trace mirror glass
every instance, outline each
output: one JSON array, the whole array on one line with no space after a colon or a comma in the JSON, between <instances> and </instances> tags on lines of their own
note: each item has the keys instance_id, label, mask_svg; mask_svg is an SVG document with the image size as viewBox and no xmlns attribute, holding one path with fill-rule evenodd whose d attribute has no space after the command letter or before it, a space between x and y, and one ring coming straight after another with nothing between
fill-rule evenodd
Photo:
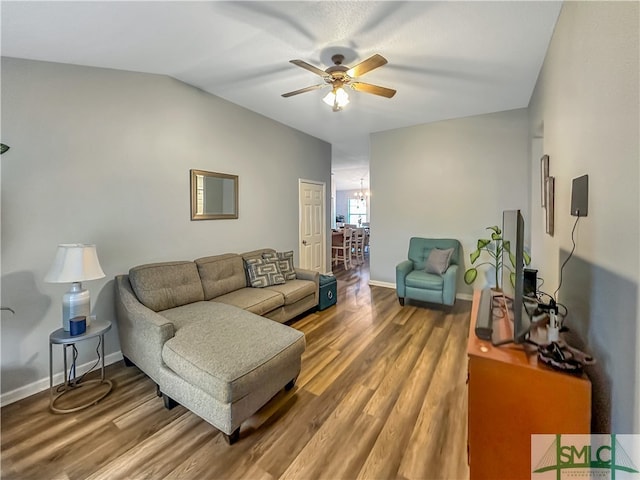
<instances>
[{"instance_id":1,"label":"mirror glass","mask_svg":"<svg viewBox=\"0 0 640 480\"><path fill-rule=\"evenodd\" d=\"M220 173L197 170L191 170L190 182L191 188L191 220L238 219L238 176Z\"/></svg>"}]
</instances>

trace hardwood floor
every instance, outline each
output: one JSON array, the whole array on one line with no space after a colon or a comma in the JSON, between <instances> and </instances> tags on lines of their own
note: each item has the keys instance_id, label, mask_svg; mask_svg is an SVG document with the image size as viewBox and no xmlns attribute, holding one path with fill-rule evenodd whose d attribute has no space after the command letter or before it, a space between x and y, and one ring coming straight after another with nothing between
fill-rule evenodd
<instances>
[{"instance_id":1,"label":"hardwood floor","mask_svg":"<svg viewBox=\"0 0 640 480\"><path fill-rule=\"evenodd\" d=\"M399 305L394 290L368 285L368 269L366 265L347 271L338 269L338 305L306 316L289 324L305 333L307 341L302 370L295 388L289 392L282 391L242 426L239 442L228 447L220 432L181 406L167 411L156 394L155 384L134 367L128 368L121 362L107 367L107 373L115 388L101 403L79 412L59 416L48 411L48 392L43 392L1 409L1 469L3 479L326 479L465 479L469 476L466 454L467 423L466 348L471 302L458 300L452 309L430 305Z\"/></svg>"}]
</instances>

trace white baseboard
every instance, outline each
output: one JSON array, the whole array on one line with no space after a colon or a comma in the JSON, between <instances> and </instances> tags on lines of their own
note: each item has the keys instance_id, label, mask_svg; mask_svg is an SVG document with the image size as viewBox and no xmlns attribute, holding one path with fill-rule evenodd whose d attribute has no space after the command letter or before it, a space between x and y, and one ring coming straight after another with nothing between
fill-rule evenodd
<instances>
[{"instance_id":1,"label":"white baseboard","mask_svg":"<svg viewBox=\"0 0 640 480\"><path fill-rule=\"evenodd\" d=\"M369 280L369 285L377 286L381 287L394 289L396 288L396 284L394 283L377 281L375 280Z\"/></svg>"},{"instance_id":2,"label":"white baseboard","mask_svg":"<svg viewBox=\"0 0 640 480\"><path fill-rule=\"evenodd\" d=\"M37 393L49 389L49 378L47 377L11 391L4 393L0 396L0 406L3 407ZM118 351L105 356L105 366L118 362L123 358L122 353ZM95 364L95 359L82 365L76 366L77 376L81 375L86 372ZM53 385L61 384L64 380L64 373L61 371L53 375Z\"/></svg>"},{"instance_id":3,"label":"white baseboard","mask_svg":"<svg viewBox=\"0 0 640 480\"><path fill-rule=\"evenodd\" d=\"M369 280L369 285L382 287L387 288L395 289L396 288L396 284L394 283L377 281L373 280ZM456 295L456 299L472 301L474 295L470 294L462 293L457 293Z\"/></svg>"},{"instance_id":4,"label":"white baseboard","mask_svg":"<svg viewBox=\"0 0 640 480\"><path fill-rule=\"evenodd\" d=\"M456 294L456 299L471 301L473 300L473 294L459 293Z\"/></svg>"}]
</instances>

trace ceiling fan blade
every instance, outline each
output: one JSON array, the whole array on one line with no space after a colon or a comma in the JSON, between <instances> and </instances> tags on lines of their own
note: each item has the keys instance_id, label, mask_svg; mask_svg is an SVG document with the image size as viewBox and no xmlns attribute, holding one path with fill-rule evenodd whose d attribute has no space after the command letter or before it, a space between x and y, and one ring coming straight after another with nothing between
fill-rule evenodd
<instances>
[{"instance_id":1,"label":"ceiling fan blade","mask_svg":"<svg viewBox=\"0 0 640 480\"><path fill-rule=\"evenodd\" d=\"M360 82L352 82L350 85L354 90L372 94L382 96L387 98L391 98L396 94L396 90L391 89L384 87L379 86Z\"/></svg>"},{"instance_id":2,"label":"ceiling fan blade","mask_svg":"<svg viewBox=\"0 0 640 480\"><path fill-rule=\"evenodd\" d=\"M305 69L310 71L318 75L323 77L327 77L328 75L325 71L306 62L302 60L297 59L295 60L290 60L290 64L291 63Z\"/></svg>"},{"instance_id":3,"label":"ceiling fan blade","mask_svg":"<svg viewBox=\"0 0 640 480\"><path fill-rule=\"evenodd\" d=\"M294 91L282 94L282 97L286 97L284 98L290 97L295 95L322 88L328 84L318 84L320 85L316 85L304 88Z\"/></svg>"},{"instance_id":4,"label":"ceiling fan blade","mask_svg":"<svg viewBox=\"0 0 640 480\"><path fill-rule=\"evenodd\" d=\"M359 77L372 70L386 64L387 60L379 54L376 54L358 64L347 71L347 75L351 77Z\"/></svg>"}]
</instances>

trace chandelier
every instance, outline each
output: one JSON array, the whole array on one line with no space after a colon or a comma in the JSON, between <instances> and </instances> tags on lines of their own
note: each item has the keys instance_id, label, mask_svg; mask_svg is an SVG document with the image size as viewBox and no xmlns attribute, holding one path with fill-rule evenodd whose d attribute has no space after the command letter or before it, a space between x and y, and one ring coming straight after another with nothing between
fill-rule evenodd
<instances>
[{"instance_id":1,"label":"chandelier","mask_svg":"<svg viewBox=\"0 0 640 480\"><path fill-rule=\"evenodd\" d=\"M366 197L370 195L368 190L365 190L363 186L363 180L361 177L361 186L360 191L354 192L354 196L359 200L364 203Z\"/></svg>"}]
</instances>

